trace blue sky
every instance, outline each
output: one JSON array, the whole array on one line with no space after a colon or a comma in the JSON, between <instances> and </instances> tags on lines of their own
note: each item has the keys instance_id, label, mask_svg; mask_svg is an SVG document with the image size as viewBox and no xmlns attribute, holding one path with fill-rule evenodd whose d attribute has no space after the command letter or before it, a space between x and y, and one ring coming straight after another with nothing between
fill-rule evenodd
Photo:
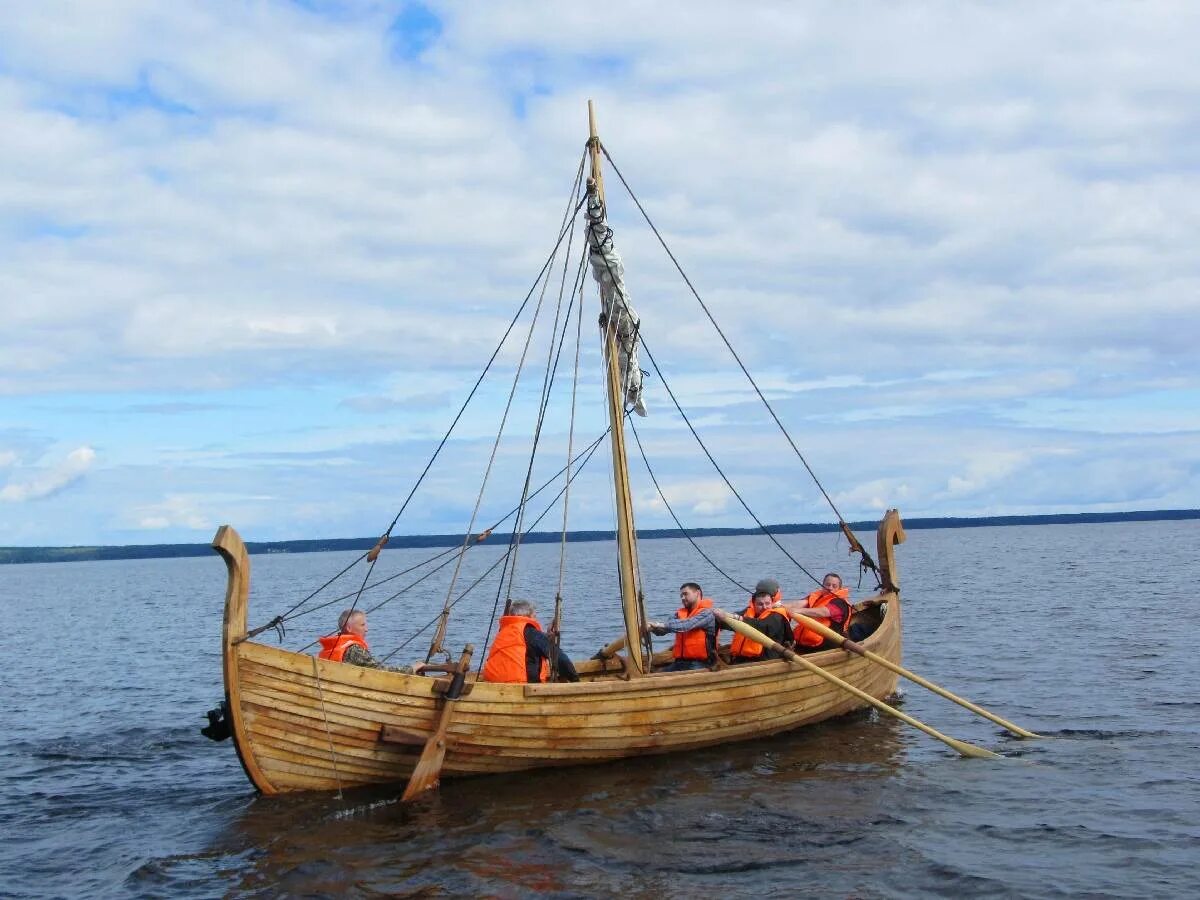
<instances>
[{"instance_id":1,"label":"blue sky","mask_svg":"<svg viewBox=\"0 0 1200 900\"><path fill-rule=\"evenodd\" d=\"M0 396L0 545L201 542L226 521L254 540L371 535L390 522L550 249L586 133L586 98L595 98L606 144L845 516L971 515L1200 507L1200 169L1199 12L1190 4L630 4L431 4L368 2L152 3L130 0L91 6L48 2L0 11ZM649 345L709 447L764 521L829 521L829 511L610 173L612 218ZM515 338L398 531L451 532L465 528L520 347ZM641 435L672 506L693 527L752 524L698 452L655 376ZM523 475L541 363L525 378L480 516L489 522L509 510ZM594 322L598 298L587 291L579 438L602 429ZM597 467L574 488L572 527L611 527L607 477ZM558 469L566 451L566 395L557 396L537 474ZM631 464L640 526L671 524L636 455Z\"/></svg>"}]
</instances>

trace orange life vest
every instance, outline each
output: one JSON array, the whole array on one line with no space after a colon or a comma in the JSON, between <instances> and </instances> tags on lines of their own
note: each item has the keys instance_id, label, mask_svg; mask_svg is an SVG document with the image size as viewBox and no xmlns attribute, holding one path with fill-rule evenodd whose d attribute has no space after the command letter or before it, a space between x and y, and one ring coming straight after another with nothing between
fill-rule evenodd
<instances>
[{"instance_id":1,"label":"orange life vest","mask_svg":"<svg viewBox=\"0 0 1200 900\"><path fill-rule=\"evenodd\" d=\"M804 598L805 606L809 609L828 605L834 599L843 601L846 612L845 619L838 625L831 619L820 622L841 634L846 635L852 614L852 608L848 601L851 589L844 587L831 592L823 588L813 591ZM804 627L804 623L808 617L796 616L797 625L794 634L797 645L810 648L819 647L824 643L825 638L815 630Z\"/></svg>"},{"instance_id":2,"label":"orange life vest","mask_svg":"<svg viewBox=\"0 0 1200 900\"><path fill-rule=\"evenodd\" d=\"M319 642L322 648L318 655L318 658L341 662L348 647L353 644L361 646L364 650L368 650L368 645L364 638L357 635L344 633L319 637Z\"/></svg>"},{"instance_id":3,"label":"orange life vest","mask_svg":"<svg viewBox=\"0 0 1200 900\"><path fill-rule=\"evenodd\" d=\"M753 640L741 634L735 632L730 648L731 658L751 659L760 657L764 651L764 645ZM786 615L782 610L769 607L760 614L756 614L752 603L743 613L743 619L764 619L771 615L782 615L786 619Z\"/></svg>"},{"instance_id":4,"label":"orange life vest","mask_svg":"<svg viewBox=\"0 0 1200 900\"><path fill-rule=\"evenodd\" d=\"M506 615L500 617L500 626L490 651L482 673L485 681L496 683L526 683L528 679L526 666L527 648L524 631L528 624L542 632L541 624L533 617ZM547 682L549 674L549 662L544 658L540 661L539 682Z\"/></svg>"},{"instance_id":5,"label":"orange life vest","mask_svg":"<svg viewBox=\"0 0 1200 900\"><path fill-rule=\"evenodd\" d=\"M700 660L707 662L710 657L707 631L700 628L676 633L673 651L674 659ZM703 609L712 609L714 604L711 598L702 597L690 611L685 607L681 607L675 614L676 619L688 619Z\"/></svg>"}]
</instances>

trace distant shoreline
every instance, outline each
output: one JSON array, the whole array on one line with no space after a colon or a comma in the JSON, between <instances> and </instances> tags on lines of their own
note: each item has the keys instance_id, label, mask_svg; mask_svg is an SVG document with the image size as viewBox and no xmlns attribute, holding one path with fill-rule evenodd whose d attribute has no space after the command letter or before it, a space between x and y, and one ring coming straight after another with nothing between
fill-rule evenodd
<instances>
[{"instance_id":1,"label":"distant shoreline","mask_svg":"<svg viewBox=\"0 0 1200 900\"><path fill-rule=\"evenodd\" d=\"M213 552L209 544L151 544L147 545L52 547L0 547L0 564L10 564L206 556ZM1200 509L1099 513L1081 513L963 518L936 517L904 519L904 528L911 529L961 528L1024 525L1084 524L1200 519ZM281 541L275 542L246 542L250 554L366 550L375 545L376 537ZM392 536L387 548L451 547L462 543L462 534ZM826 533L839 531L834 523L784 524L766 526L775 534ZM688 531L694 537L735 536L760 534L757 528L695 528ZM594 530L568 532L569 542L614 540L613 531ZM682 536L677 529L642 529L638 533L640 540ZM560 532L534 532L525 536L523 543L558 542L561 538ZM873 520L850 523L859 532L873 531L877 525ZM493 533L487 541L493 544L506 544L512 536L508 533Z\"/></svg>"}]
</instances>

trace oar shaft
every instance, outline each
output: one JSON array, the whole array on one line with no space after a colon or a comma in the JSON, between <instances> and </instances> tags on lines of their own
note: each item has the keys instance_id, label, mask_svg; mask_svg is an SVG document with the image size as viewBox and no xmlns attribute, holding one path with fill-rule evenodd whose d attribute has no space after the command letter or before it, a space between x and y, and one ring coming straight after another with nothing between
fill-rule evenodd
<instances>
[{"instance_id":1,"label":"oar shaft","mask_svg":"<svg viewBox=\"0 0 1200 900\"><path fill-rule=\"evenodd\" d=\"M800 624L841 645L850 645L847 651L858 653L870 660L959 705L997 724L1018 736L1025 738L1035 738L1039 736L953 693L901 666L847 639L813 617L800 616Z\"/></svg>"},{"instance_id":2,"label":"oar shaft","mask_svg":"<svg viewBox=\"0 0 1200 900\"><path fill-rule=\"evenodd\" d=\"M626 636L622 635L611 642L598 652L595 658L609 659L626 646Z\"/></svg>"},{"instance_id":3,"label":"oar shaft","mask_svg":"<svg viewBox=\"0 0 1200 900\"><path fill-rule=\"evenodd\" d=\"M785 658L798 663L811 672L850 693L884 713L901 720L949 746L963 756L981 758L997 758L998 754L946 735L874 697L861 689L788 649L764 634L738 620L725 616L719 616L724 625L750 639L782 654Z\"/></svg>"}]
</instances>

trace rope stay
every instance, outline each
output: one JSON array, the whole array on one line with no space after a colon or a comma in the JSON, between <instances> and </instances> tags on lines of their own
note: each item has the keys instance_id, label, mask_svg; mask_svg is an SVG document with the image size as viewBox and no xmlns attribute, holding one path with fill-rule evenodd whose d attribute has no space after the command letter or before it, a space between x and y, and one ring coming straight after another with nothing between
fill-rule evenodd
<instances>
[{"instance_id":1,"label":"rope stay","mask_svg":"<svg viewBox=\"0 0 1200 900\"><path fill-rule=\"evenodd\" d=\"M564 238L572 232L573 214L570 222L565 222L560 230L552 250L513 316L480 374L393 519L375 546L359 556L315 590L297 602L283 613L274 618L280 623L355 567L358 563L374 554L370 562L372 568L382 546L386 544L396 525L431 469L500 353L545 274L551 267ZM576 179L581 179L587 154L586 150L580 157ZM273 625L268 623L254 633L260 633ZM579 210L581 204L575 207L575 215Z\"/></svg>"},{"instance_id":2,"label":"rope stay","mask_svg":"<svg viewBox=\"0 0 1200 900\"><path fill-rule=\"evenodd\" d=\"M554 508L571 483L583 470L608 435L610 428L606 431L575 458L578 465L568 480L537 518L530 525L526 535L532 532L547 514ZM507 559L508 552L499 558L450 604L451 609L455 606L480 584L499 566ZM385 662L408 645L442 618L440 612L392 651L382 658Z\"/></svg>"},{"instance_id":3,"label":"rope stay","mask_svg":"<svg viewBox=\"0 0 1200 900\"><path fill-rule=\"evenodd\" d=\"M612 243L612 229L608 227L606 204L597 210L587 209L588 235L564 316L564 291L578 214L589 202L590 191L579 196L588 152L585 146L555 244L484 367L388 527L375 544L314 591L264 625L246 634L246 639L273 627L283 636L283 623L353 597L356 606L364 593L452 554L456 554L367 610L375 611L456 562L442 611L382 659L389 659L438 622L438 627L426 657L427 662L438 652L450 656L443 646L450 611L499 567L503 566L481 662L486 657L499 600L507 579L506 612L511 600L521 542L563 498L558 580L550 639L556 647L560 638L571 484L612 430L612 426L572 459L578 390L585 272L593 238ZM538 296L501 419L463 542L390 576L368 584L380 553L480 388L537 291ZM527 470L519 504L483 533L472 534L522 375L550 281L565 237L568 243L562 261L559 292ZM879 575L876 563L862 546L688 276L605 147L595 140L628 194L771 417L837 517L839 529L849 542L850 552L860 554L860 576L868 569ZM566 466L531 493L533 468L572 313L577 317ZM683 421L719 476L757 526L800 571L819 584L819 579L799 562L750 508L716 460L687 415L641 335L640 325L621 290L615 292L616 308L601 312L600 323L605 357L620 322L632 315L632 344L640 344ZM516 517L506 552L456 598L454 594L466 552L515 513ZM748 591L704 552L673 510L652 468L633 420L629 424L652 483L678 529L709 565L739 590ZM369 565L356 591L301 609L365 559ZM566 472L565 482L553 500L526 529L525 512L529 502ZM629 398L634 366L622 371L620 407L627 420L634 409ZM644 625L646 615L640 566L636 572L638 620ZM605 255L599 254L614 284L621 283ZM593 234L596 211L604 234ZM637 382L646 374L637 370Z\"/></svg>"},{"instance_id":4,"label":"rope stay","mask_svg":"<svg viewBox=\"0 0 1200 900\"><path fill-rule=\"evenodd\" d=\"M426 657L426 663L437 653L444 653L449 661L449 654L442 645L449 616L451 600L475 523L498 451L524 367L532 337L540 314L544 295L543 291L535 308L526 338L514 375L497 433L492 445L487 465L484 472L463 543L456 558L457 564L452 575L440 624Z\"/></svg>"},{"instance_id":5,"label":"rope stay","mask_svg":"<svg viewBox=\"0 0 1200 900\"><path fill-rule=\"evenodd\" d=\"M802 564L781 544L777 538L752 510L726 475L692 424L673 391L665 379L649 347L643 338L642 346L655 371L678 412L712 465L735 497L761 530L792 563L818 585L822 580L818 578Z\"/></svg>"},{"instance_id":6,"label":"rope stay","mask_svg":"<svg viewBox=\"0 0 1200 900\"><path fill-rule=\"evenodd\" d=\"M583 169L582 158L566 205L559 238L551 255L539 276L542 286L521 353L498 430L491 451L461 551L448 590L441 620L426 657L427 662L437 653L443 653L449 661L449 654L442 645L451 608L451 600L474 525L504 432L528 354L529 349L543 305L551 271L561 245L564 230L573 233L572 225L584 201L575 201ZM538 421L544 413L544 404ZM513 535L520 533L517 527Z\"/></svg>"},{"instance_id":7,"label":"rope stay","mask_svg":"<svg viewBox=\"0 0 1200 900\"><path fill-rule=\"evenodd\" d=\"M370 591L457 551L460 547L456 544L427 559L399 572L388 576L367 586L364 592ZM355 597L357 592L351 592L332 599L315 607L311 607L290 616L287 621L297 619L342 601ZM476 546L518 511L515 507L477 535L471 546ZM283 626L283 617L277 616L269 622L248 632L245 639L249 639L270 628ZM541 486L531 493L529 499L533 499L549 487L568 469L564 466L547 479ZM609 431L606 430L573 459L572 463L578 462L603 442ZM420 581L398 591L365 612L373 612L392 600L396 599ZM300 653L316 645L315 641L302 648ZM433 571L439 571L443 566Z\"/></svg>"},{"instance_id":8,"label":"rope stay","mask_svg":"<svg viewBox=\"0 0 1200 900\"><path fill-rule=\"evenodd\" d=\"M523 522L524 512L546 413L561 357L561 352L574 302L574 285L571 294L571 300L564 317L562 311L566 275L573 246L574 230L572 230L563 260L562 273L541 391L539 410L532 439L528 465L523 485L517 520L511 540L514 542L511 567L509 571L505 607L506 615L512 598L512 588L516 573L520 542L519 536ZM581 259L576 275L577 282L582 271L584 259ZM561 316L564 323L560 337L558 327ZM574 187L574 193L578 193L578 180ZM556 355L555 340L558 336Z\"/></svg>"},{"instance_id":9,"label":"rope stay","mask_svg":"<svg viewBox=\"0 0 1200 900\"><path fill-rule=\"evenodd\" d=\"M504 614L508 614L512 599L512 588L515 581L525 507L546 413L557 374L571 313L575 300L575 285L580 282L586 257L582 258L577 269L566 314L562 316L562 306L565 289L565 282L573 240L573 232L564 255L554 323L552 328L538 411L518 513L517 522L510 537L509 548L500 577L478 668L480 674L486 659L493 627L496 621L501 594L505 595ZM578 170L572 189L572 199L578 196L583 172L582 167ZM582 198L575 208L577 214L583 203ZM557 329L561 317L563 325L561 332Z\"/></svg>"},{"instance_id":10,"label":"rope stay","mask_svg":"<svg viewBox=\"0 0 1200 900\"><path fill-rule=\"evenodd\" d=\"M563 497L563 511L561 531L558 579L555 597L555 611L549 630L549 638L553 651L550 662L550 680L557 680L562 621L563 589L565 573L569 506L569 490L571 479L570 471L577 405L577 395L582 337L583 282L581 277L578 288L578 302L576 306L576 325L574 362L568 434L567 461L566 467L568 472Z\"/></svg>"},{"instance_id":11,"label":"rope stay","mask_svg":"<svg viewBox=\"0 0 1200 900\"><path fill-rule=\"evenodd\" d=\"M850 551L860 553L860 566L875 572L877 579L879 574L877 564L854 535L849 525L826 490L743 362L661 234L615 163L606 148L601 141L600 148L618 178L691 292L768 412L838 519L839 527L850 543Z\"/></svg>"},{"instance_id":12,"label":"rope stay","mask_svg":"<svg viewBox=\"0 0 1200 900\"><path fill-rule=\"evenodd\" d=\"M630 426L640 453L648 473L660 498L679 530L692 546L709 565L733 585L743 592L750 593L750 589L746 587L732 577L704 552L692 537L690 533L683 525L674 511L655 475L643 446L635 423L630 419Z\"/></svg>"}]
</instances>

